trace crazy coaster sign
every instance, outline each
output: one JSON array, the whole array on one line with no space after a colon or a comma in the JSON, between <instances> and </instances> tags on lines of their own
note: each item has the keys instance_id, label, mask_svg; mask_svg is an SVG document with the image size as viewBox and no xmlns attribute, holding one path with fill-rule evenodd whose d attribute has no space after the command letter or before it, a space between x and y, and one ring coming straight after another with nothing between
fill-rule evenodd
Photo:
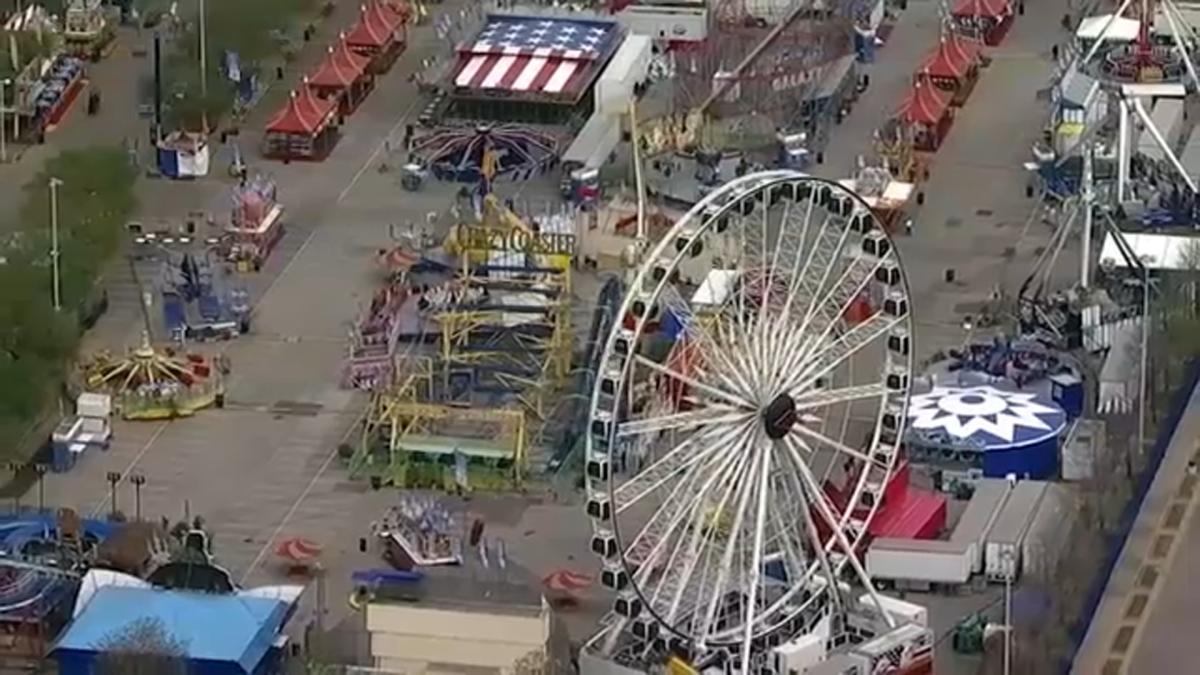
<instances>
[{"instance_id":1,"label":"crazy coaster sign","mask_svg":"<svg viewBox=\"0 0 1200 675\"><path fill-rule=\"evenodd\" d=\"M462 226L460 232L464 249L513 252L519 252L534 255L573 255L575 240L574 234L560 233L535 233L517 229L476 226Z\"/></svg>"}]
</instances>

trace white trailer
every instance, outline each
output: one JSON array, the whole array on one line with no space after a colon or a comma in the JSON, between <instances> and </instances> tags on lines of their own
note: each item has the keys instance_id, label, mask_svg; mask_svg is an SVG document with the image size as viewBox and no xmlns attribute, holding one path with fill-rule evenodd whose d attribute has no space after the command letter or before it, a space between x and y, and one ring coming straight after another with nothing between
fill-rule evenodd
<instances>
[{"instance_id":1,"label":"white trailer","mask_svg":"<svg viewBox=\"0 0 1200 675\"><path fill-rule=\"evenodd\" d=\"M709 23L708 18L708 11L702 1L690 6L647 5L642 3L630 5L616 14L616 20L633 35L644 35L660 41L677 42L703 42L707 37Z\"/></svg>"},{"instance_id":2,"label":"white trailer","mask_svg":"<svg viewBox=\"0 0 1200 675\"><path fill-rule=\"evenodd\" d=\"M596 113L620 115L628 112L630 102L634 97L634 87L647 79L652 55L652 42L650 38L643 35L632 34L627 36L596 82L594 94Z\"/></svg>"},{"instance_id":3,"label":"white trailer","mask_svg":"<svg viewBox=\"0 0 1200 675\"><path fill-rule=\"evenodd\" d=\"M561 161L564 172L568 173L582 169L599 169L605 164L620 140L620 115L595 113L588 120L562 156Z\"/></svg>"},{"instance_id":4,"label":"white trailer","mask_svg":"<svg viewBox=\"0 0 1200 675\"><path fill-rule=\"evenodd\" d=\"M875 579L896 582L900 585L920 585L925 584L960 585L966 583L971 575L970 545L938 540L925 540L880 538L873 541L867 552L866 563L868 574Z\"/></svg>"},{"instance_id":5,"label":"white trailer","mask_svg":"<svg viewBox=\"0 0 1200 675\"><path fill-rule=\"evenodd\" d=\"M865 593L858 598L858 604L859 608L868 612L877 613L880 608L894 619L897 624L911 623L924 627L928 626L928 610L923 606L886 595ZM875 598L879 598L877 607Z\"/></svg>"},{"instance_id":6,"label":"white trailer","mask_svg":"<svg viewBox=\"0 0 1200 675\"><path fill-rule=\"evenodd\" d=\"M993 526L1007 499L1011 486L1008 480L985 478L976 482L974 492L967 506L949 538L951 542L969 547L969 555L971 562L971 574L983 572L983 555L987 536Z\"/></svg>"},{"instance_id":7,"label":"white trailer","mask_svg":"<svg viewBox=\"0 0 1200 675\"><path fill-rule=\"evenodd\" d=\"M1040 506L1048 484L1042 481L1020 481L1014 486L1004 507L987 537L985 552L985 573L989 581L1002 582L1009 578L1015 580L1021 569L1022 546L1035 514Z\"/></svg>"}]
</instances>

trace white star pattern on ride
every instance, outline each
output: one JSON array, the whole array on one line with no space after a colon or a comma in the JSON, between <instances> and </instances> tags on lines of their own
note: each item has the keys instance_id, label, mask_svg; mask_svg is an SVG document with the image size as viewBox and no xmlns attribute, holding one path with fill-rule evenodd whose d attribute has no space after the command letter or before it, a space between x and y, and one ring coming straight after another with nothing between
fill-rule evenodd
<instances>
[{"instance_id":1,"label":"white star pattern on ride","mask_svg":"<svg viewBox=\"0 0 1200 675\"><path fill-rule=\"evenodd\" d=\"M1014 442L1017 430L1023 428L1041 431L1051 431L1052 427L1041 415L1061 416L1061 411L1037 402L1037 393L1008 391L985 385L967 388L936 387L928 393L912 397L909 407L910 427L917 430L942 430L957 438L968 438L982 431L1005 442Z\"/></svg>"}]
</instances>

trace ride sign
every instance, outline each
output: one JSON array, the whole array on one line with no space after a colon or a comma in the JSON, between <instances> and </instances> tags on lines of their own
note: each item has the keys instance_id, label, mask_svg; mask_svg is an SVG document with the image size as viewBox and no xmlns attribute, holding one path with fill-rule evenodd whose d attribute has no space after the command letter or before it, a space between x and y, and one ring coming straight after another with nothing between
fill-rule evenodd
<instances>
[{"instance_id":1,"label":"ride sign","mask_svg":"<svg viewBox=\"0 0 1200 675\"><path fill-rule=\"evenodd\" d=\"M575 238L573 234L549 232L543 233L514 229L478 226L463 226L461 231L463 248L469 250L482 250L520 252L533 255L572 255L575 247Z\"/></svg>"}]
</instances>

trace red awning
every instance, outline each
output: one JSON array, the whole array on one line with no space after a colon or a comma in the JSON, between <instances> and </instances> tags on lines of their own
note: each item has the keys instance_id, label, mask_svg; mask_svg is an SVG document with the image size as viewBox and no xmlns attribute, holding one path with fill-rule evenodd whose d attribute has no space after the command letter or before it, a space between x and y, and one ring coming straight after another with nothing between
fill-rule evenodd
<instances>
[{"instance_id":1,"label":"red awning","mask_svg":"<svg viewBox=\"0 0 1200 675\"><path fill-rule=\"evenodd\" d=\"M357 47L382 48L390 44L394 37L395 31L399 29L403 22L402 17L377 2L369 6L365 5L361 7L359 20L351 29L346 37L346 41L349 45Z\"/></svg>"},{"instance_id":2,"label":"red awning","mask_svg":"<svg viewBox=\"0 0 1200 675\"><path fill-rule=\"evenodd\" d=\"M938 46L928 54L918 71L934 77L959 78L966 74L979 60L983 48L977 42L952 34L942 36Z\"/></svg>"},{"instance_id":3,"label":"red awning","mask_svg":"<svg viewBox=\"0 0 1200 675\"><path fill-rule=\"evenodd\" d=\"M266 128L267 132L298 135L305 134L314 136L324 130L332 119L338 104L336 100L326 100L317 98L306 85L298 91L292 91L284 107L268 124Z\"/></svg>"},{"instance_id":4,"label":"red awning","mask_svg":"<svg viewBox=\"0 0 1200 675\"><path fill-rule=\"evenodd\" d=\"M931 85L917 82L905 100L895 113L895 118L910 124L933 125L939 123L950 107L950 98L942 95Z\"/></svg>"},{"instance_id":5,"label":"red awning","mask_svg":"<svg viewBox=\"0 0 1200 675\"><path fill-rule=\"evenodd\" d=\"M321 87L347 88L365 74L370 59L350 50L343 38L334 46L329 47L326 58L319 68L308 80L309 85Z\"/></svg>"},{"instance_id":6,"label":"red awning","mask_svg":"<svg viewBox=\"0 0 1200 675\"><path fill-rule=\"evenodd\" d=\"M952 11L953 16L962 18L969 17L992 19L999 19L1012 14L1013 10L1011 0L958 0Z\"/></svg>"}]
</instances>

